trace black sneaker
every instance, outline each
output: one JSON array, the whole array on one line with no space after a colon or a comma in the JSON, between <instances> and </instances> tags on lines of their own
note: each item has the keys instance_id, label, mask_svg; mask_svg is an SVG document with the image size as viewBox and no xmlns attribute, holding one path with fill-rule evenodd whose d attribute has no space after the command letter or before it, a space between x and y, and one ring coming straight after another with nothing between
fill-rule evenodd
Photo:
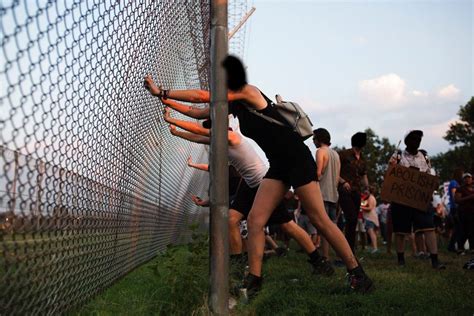
<instances>
[{"instance_id":1,"label":"black sneaker","mask_svg":"<svg viewBox=\"0 0 474 316\"><path fill-rule=\"evenodd\" d=\"M357 273L351 272L353 273L348 273L348 279L350 287L351 290L364 294L372 292L375 288L373 282L364 272L360 273L361 272Z\"/></svg>"},{"instance_id":2,"label":"black sneaker","mask_svg":"<svg viewBox=\"0 0 474 316\"><path fill-rule=\"evenodd\" d=\"M324 257L321 256L314 260L308 260L308 262L312 265L313 269L313 274L329 276L333 275L335 271L330 262Z\"/></svg>"},{"instance_id":3,"label":"black sneaker","mask_svg":"<svg viewBox=\"0 0 474 316\"><path fill-rule=\"evenodd\" d=\"M258 277L254 275L249 273L244 280L240 291L241 297L241 299L245 302L243 303L247 303L250 301L258 294L261 289L262 284L263 280L263 277Z\"/></svg>"},{"instance_id":4,"label":"black sneaker","mask_svg":"<svg viewBox=\"0 0 474 316\"><path fill-rule=\"evenodd\" d=\"M243 280L244 276L245 268L247 264L247 263L244 256L237 257L235 256L236 257L231 257L230 262L230 278L236 280L240 282Z\"/></svg>"},{"instance_id":5,"label":"black sneaker","mask_svg":"<svg viewBox=\"0 0 474 316\"><path fill-rule=\"evenodd\" d=\"M437 262L432 264L432 268L438 270L446 270L446 268L445 264L444 264L440 262Z\"/></svg>"},{"instance_id":6,"label":"black sneaker","mask_svg":"<svg viewBox=\"0 0 474 316\"><path fill-rule=\"evenodd\" d=\"M463 265L463 269L472 270L474 270L474 259L472 259L468 261Z\"/></svg>"}]
</instances>

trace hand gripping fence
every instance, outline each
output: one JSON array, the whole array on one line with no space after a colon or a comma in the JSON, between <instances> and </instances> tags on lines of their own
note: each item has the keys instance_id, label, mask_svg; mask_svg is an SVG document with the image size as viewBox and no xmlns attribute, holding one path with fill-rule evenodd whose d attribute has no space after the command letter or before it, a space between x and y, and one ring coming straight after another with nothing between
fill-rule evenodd
<instances>
[{"instance_id":1,"label":"hand gripping fence","mask_svg":"<svg viewBox=\"0 0 474 316\"><path fill-rule=\"evenodd\" d=\"M208 161L205 148L171 136L162 117L162 105L143 88L143 77L150 73L163 87L178 89L208 89L209 67L209 1L190 1L28 0L1 0L0 5L0 229L0 314L59 314L82 304L137 266L152 258L168 244L187 241L189 234L189 224L201 221L205 214L191 203L190 193L207 195L208 182L206 174L186 167L186 158L192 156L195 161Z\"/></svg>"}]
</instances>

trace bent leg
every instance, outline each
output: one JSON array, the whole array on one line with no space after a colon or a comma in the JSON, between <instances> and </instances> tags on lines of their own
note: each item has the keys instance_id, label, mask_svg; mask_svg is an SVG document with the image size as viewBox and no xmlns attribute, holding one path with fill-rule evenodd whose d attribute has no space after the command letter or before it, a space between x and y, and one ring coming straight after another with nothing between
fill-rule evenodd
<instances>
[{"instance_id":1,"label":"bent leg","mask_svg":"<svg viewBox=\"0 0 474 316\"><path fill-rule=\"evenodd\" d=\"M281 224L281 226L282 230L295 240L305 251L305 252L309 254L316 250L316 248L311 239L309 235L299 226L293 221L289 221L289 222Z\"/></svg>"},{"instance_id":2,"label":"bent leg","mask_svg":"<svg viewBox=\"0 0 474 316\"><path fill-rule=\"evenodd\" d=\"M248 238L249 272L250 273L257 277L261 276L261 271L265 240L264 227L273 211L280 202L287 190L287 189L283 182L275 179L264 179L260 185L251 210L248 216L248 229L249 233Z\"/></svg>"},{"instance_id":3,"label":"bent leg","mask_svg":"<svg viewBox=\"0 0 474 316\"><path fill-rule=\"evenodd\" d=\"M242 254L242 239L240 233L239 221L243 218L243 214L240 213L233 209L230 209L229 212L228 227L229 233L230 253L231 255L236 254Z\"/></svg>"},{"instance_id":4,"label":"bent leg","mask_svg":"<svg viewBox=\"0 0 474 316\"><path fill-rule=\"evenodd\" d=\"M319 185L317 182L312 182L297 188L295 191L299 197L311 221L335 250L344 262L349 270L357 267L358 263L347 241L342 233L334 223L330 219L325 210Z\"/></svg>"}]
</instances>

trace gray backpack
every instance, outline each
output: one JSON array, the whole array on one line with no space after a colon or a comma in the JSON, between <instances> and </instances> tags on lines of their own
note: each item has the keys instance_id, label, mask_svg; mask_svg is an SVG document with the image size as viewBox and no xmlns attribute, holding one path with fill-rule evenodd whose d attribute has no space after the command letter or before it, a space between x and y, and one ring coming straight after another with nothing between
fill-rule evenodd
<instances>
[{"instance_id":1,"label":"gray backpack","mask_svg":"<svg viewBox=\"0 0 474 316\"><path fill-rule=\"evenodd\" d=\"M276 95L277 104L275 103L262 93L264 97L277 111L287 122L282 122L271 117L265 115L261 113L254 109L249 108L250 113L252 113L268 121L278 125L283 126L289 127L298 134L305 140L313 135L313 125L307 114L304 111L297 103L289 101L283 101L280 95Z\"/></svg>"}]
</instances>

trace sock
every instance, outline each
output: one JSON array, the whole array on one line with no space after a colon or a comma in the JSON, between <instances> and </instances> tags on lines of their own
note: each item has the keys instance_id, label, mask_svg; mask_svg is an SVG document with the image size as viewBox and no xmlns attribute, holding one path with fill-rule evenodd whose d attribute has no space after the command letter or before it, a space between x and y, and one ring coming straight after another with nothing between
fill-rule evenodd
<instances>
[{"instance_id":1,"label":"sock","mask_svg":"<svg viewBox=\"0 0 474 316\"><path fill-rule=\"evenodd\" d=\"M365 273L361 266L359 264L358 266L352 269L348 269L349 274L358 275L364 275Z\"/></svg>"},{"instance_id":2,"label":"sock","mask_svg":"<svg viewBox=\"0 0 474 316\"><path fill-rule=\"evenodd\" d=\"M433 266L437 264L438 262L438 254L430 254L431 262Z\"/></svg>"},{"instance_id":3,"label":"sock","mask_svg":"<svg viewBox=\"0 0 474 316\"><path fill-rule=\"evenodd\" d=\"M398 262L400 264L405 264L404 252L397 252Z\"/></svg>"},{"instance_id":4,"label":"sock","mask_svg":"<svg viewBox=\"0 0 474 316\"><path fill-rule=\"evenodd\" d=\"M317 249L312 252L313 253L308 254L309 257L311 262L313 262L318 261L321 257L321 256L318 251Z\"/></svg>"},{"instance_id":5,"label":"sock","mask_svg":"<svg viewBox=\"0 0 474 316\"><path fill-rule=\"evenodd\" d=\"M261 286L263 279L264 278L260 276L256 276L250 273L249 273L245 279L244 282L244 286L247 288L253 287L257 287Z\"/></svg>"}]
</instances>

